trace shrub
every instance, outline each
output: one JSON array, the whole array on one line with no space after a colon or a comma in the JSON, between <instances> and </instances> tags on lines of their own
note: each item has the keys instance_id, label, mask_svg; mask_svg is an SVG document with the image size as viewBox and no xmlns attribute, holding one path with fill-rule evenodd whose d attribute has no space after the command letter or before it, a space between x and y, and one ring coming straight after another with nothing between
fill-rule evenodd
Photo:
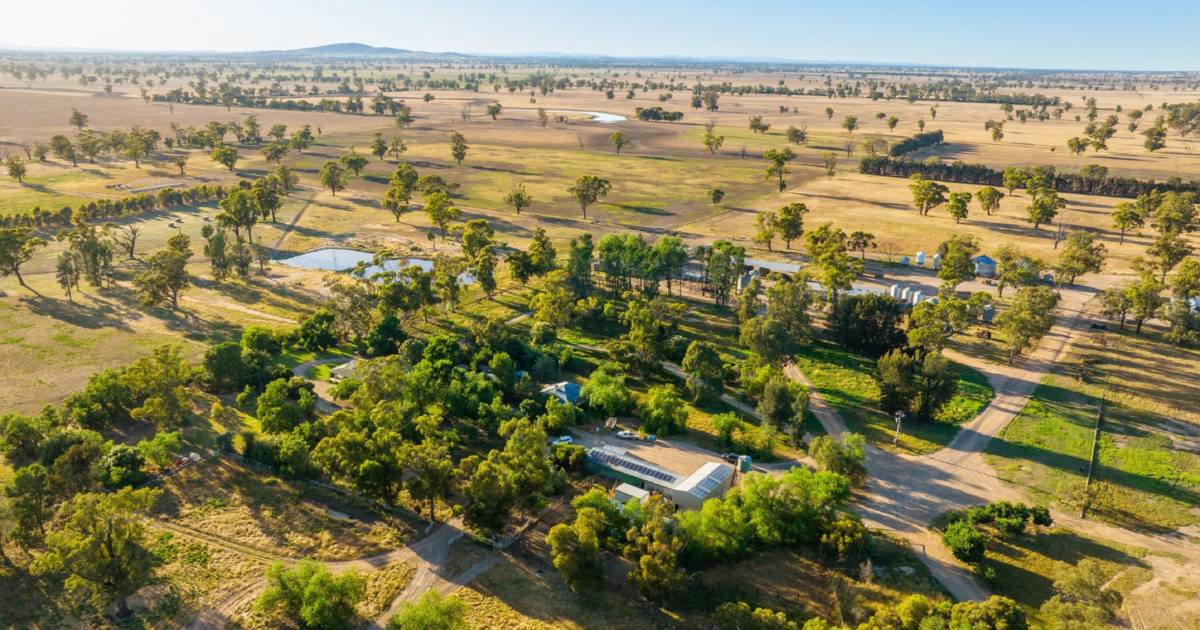
<instances>
[{"instance_id":1,"label":"shrub","mask_svg":"<svg viewBox=\"0 0 1200 630\"><path fill-rule=\"evenodd\" d=\"M554 464L565 471L572 473L578 473L583 471L586 467L587 455L587 449L581 445L573 444L560 444L555 446L551 453L551 458Z\"/></svg>"},{"instance_id":2,"label":"shrub","mask_svg":"<svg viewBox=\"0 0 1200 630\"><path fill-rule=\"evenodd\" d=\"M948 526L942 535L943 542L951 551L953 555L961 561L973 564L979 562L983 559L985 550L985 536L975 527L964 521L955 521Z\"/></svg>"},{"instance_id":3,"label":"shrub","mask_svg":"<svg viewBox=\"0 0 1200 630\"><path fill-rule=\"evenodd\" d=\"M257 600L256 607L268 611L280 611L288 617L297 621L305 628L328 629L348 627L354 615L354 606L365 597L366 580L353 571L333 576L325 566L313 560L303 560L294 569L285 569L281 563L274 563L266 572L267 588Z\"/></svg>"},{"instance_id":4,"label":"shrub","mask_svg":"<svg viewBox=\"0 0 1200 630\"><path fill-rule=\"evenodd\" d=\"M865 441L861 435L853 433L846 433L840 442L829 436L824 435L815 437L809 447L809 453L817 463L819 469L838 473L846 477L856 484L864 483L866 479L865 456Z\"/></svg>"}]
</instances>

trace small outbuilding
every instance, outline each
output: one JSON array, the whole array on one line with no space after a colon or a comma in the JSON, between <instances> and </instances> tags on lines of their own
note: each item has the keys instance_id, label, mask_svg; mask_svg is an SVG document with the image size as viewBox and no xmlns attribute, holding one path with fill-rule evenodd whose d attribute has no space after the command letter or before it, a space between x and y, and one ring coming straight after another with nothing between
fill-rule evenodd
<instances>
[{"instance_id":1,"label":"small outbuilding","mask_svg":"<svg viewBox=\"0 0 1200 630\"><path fill-rule=\"evenodd\" d=\"M614 490L614 499L619 503L623 505L632 499L641 502L649 496L649 492L639 487L626 483L619 483Z\"/></svg>"},{"instance_id":2,"label":"small outbuilding","mask_svg":"<svg viewBox=\"0 0 1200 630\"><path fill-rule=\"evenodd\" d=\"M973 258L974 270L976 275L981 277L990 278L994 277L997 272L997 265L996 261L988 256L982 254Z\"/></svg>"},{"instance_id":3,"label":"small outbuilding","mask_svg":"<svg viewBox=\"0 0 1200 630\"><path fill-rule=\"evenodd\" d=\"M337 380L349 378L353 378L355 374L356 360L352 360L331 369L330 374L331 378Z\"/></svg>"}]
</instances>

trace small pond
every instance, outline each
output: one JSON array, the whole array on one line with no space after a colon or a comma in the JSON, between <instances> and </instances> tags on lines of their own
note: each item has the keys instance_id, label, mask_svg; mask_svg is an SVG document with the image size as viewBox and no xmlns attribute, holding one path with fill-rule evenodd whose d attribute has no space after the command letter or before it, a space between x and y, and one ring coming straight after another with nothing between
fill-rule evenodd
<instances>
[{"instance_id":1,"label":"small pond","mask_svg":"<svg viewBox=\"0 0 1200 630\"><path fill-rule=\"evenodd\" d=\"M373 253L343 248L323 248L288 258L280 259L276 262L287 265L302 268L341 272L351 270L361 263L368 264L364 271L364 277L370 278L378 273L396 271L406 267L415 266L427 271L433 270L434 264L433 260L421 258L400 258L387 260L381 265L370 265L374 258ZM475 283L475 278L469 273L463 272L458 279L462 285Z\"/></svg>"},{"instance_id":2,"label":"small pond","mask_svg":"<svg viewBox=\"0 0 1200 630\"><path fill-rule=\"evenodd\" d=\"M592 117L592 122L605 123L612 123L621 122L628 119L624 116L610 113L587 111L580 112L558 112L561 113L579 113L586 114Z\"/></svg>"},{"instance_id":3,"label":"small pond","mask_svg":"<svg viewBox=\"0 0 1200 630\"><path fill-rule=\"evenodd\" d=\"M589 116L592 122L607 124L626 121L627 117L618 114L594 111L574 110L546 110L549 114L572 115L580 115ZM535 111L531 108L514 108L514 111Z\"/></svg>"}]
</instances>

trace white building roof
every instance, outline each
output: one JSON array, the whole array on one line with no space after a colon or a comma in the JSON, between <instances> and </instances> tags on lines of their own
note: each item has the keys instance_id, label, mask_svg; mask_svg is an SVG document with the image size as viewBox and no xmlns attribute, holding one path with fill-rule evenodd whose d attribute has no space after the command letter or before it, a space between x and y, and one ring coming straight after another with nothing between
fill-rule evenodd
<instances>
[{"instance_id":1,"label":"white building roof","mask_svg":"<svg viewBox=\"0 0 1200 630\"><path fill-rule=\"evenodd\" d=\"M615 491L616 495L624 495L636 499L640 501L648 497L650 493L642 488L626 483L622 483L616 486Z\"/></svg>"},{"instance_id":2,"label":"white building roof","mask_svg":"<svg viewBox=\"0 0 1200 630\"><path fill-rule=\"evenodd\" d=\"M355 372L356 360L352 360L331 369L331 375L341 378L350 378L354 376Z\"/></svg>"},{"instance_id":3,"label":"white building roof","mask_svg":"<svg viewBox=\"0 0 1200 630\"><path fill-rule=\"evenodd\" d=\"M793 274L799 272L802 268L800 264L747 257L743 261L745 266L757 268L763 268L775 272L789 274Z\"/></svg>"},{"instance_id":4,"label":"white building roof","mask_svg":"<svg viewBox=\"0 0 1200 630\"><path fill-rule=\"evenodd\" d=\"M732 467L718 462L707 462L687 478L678 484L675 489L682 492L687 492L702 501L710 496L724 484L734 472Z\"/></svg>"}]
</instances>

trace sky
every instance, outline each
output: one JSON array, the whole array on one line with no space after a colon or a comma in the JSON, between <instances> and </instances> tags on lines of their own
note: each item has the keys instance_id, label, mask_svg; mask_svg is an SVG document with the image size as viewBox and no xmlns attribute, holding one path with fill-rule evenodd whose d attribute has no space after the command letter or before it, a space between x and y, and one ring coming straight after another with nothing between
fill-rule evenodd
<instances>
[{"instance_id":1,"label":"sky","mask_svg":"<svg viewBox=\"0 0 1200 630\"><path fill-rule=\"evenodd\" d=\"M812 2L808 0L617 0L580 2L576 0L156 0L10 0L0 18L0 47L117 49L147 51L241 51L297 48L350 41L415 50L490 53L552 52L630 56L676 55L733 58L769 57L794 60L905 63L982 67L1139 70L1200 70L1200 0L1108 0L902 1Z\"/></svg>"}]
</instances>

